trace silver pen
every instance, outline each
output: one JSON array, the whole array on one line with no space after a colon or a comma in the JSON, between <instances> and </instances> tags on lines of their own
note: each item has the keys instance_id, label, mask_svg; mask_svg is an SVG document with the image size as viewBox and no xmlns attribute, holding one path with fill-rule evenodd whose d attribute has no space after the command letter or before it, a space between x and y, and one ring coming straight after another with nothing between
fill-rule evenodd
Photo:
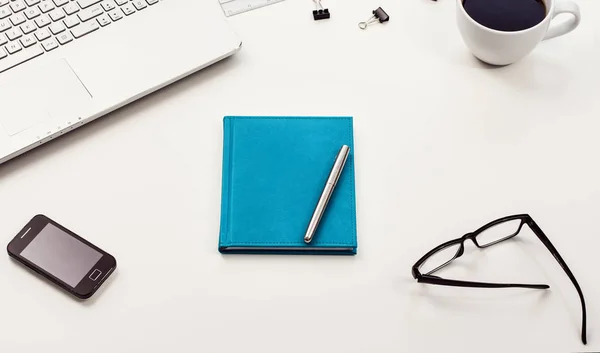
<instances>
[{"instance_id":1,"label":"silver pen","mask_svg":"<svg viewBox=\"0 0 600 353\"><path fill-rule=\"evenodd\" d=\"M312 216L306 232L304 238L305 243L309 243L311 242L318 227L320 221L326 209L327 205L336 186L345 164L350 150L349 146L343 145L338 153L329 176Z\"/></svg>"}]
</instances>

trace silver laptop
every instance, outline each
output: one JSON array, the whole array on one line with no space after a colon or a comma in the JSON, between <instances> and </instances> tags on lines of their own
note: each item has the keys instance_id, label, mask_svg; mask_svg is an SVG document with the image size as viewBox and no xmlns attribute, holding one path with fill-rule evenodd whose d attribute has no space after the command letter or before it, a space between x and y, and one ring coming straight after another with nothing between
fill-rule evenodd
<instances>
[{"instance_id":1,"label":"silver laptop","mask_svg":"<svg viewBox=\"0 0 600 353\"><path fill-rule=\"evenodd\" d=\"M241 48L241 41L228 25L216 0L0 0L0 164L14 157L45 143L181 78L233 54Z\"/></svg>"}]
</instances>

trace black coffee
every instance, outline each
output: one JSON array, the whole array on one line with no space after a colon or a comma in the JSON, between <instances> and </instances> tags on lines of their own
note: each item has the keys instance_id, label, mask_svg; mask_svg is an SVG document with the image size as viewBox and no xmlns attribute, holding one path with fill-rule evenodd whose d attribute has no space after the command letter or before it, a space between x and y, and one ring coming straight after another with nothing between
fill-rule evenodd
<instances>
[{"instance_id":1,"label":"black coffee","mask_svg":"<svg viewBox=\"0 0 600 353\"><path fill-rule=\"evenodd\" d=\"M483 26L500 31L517 31L530 28L541 22L546 17L546 8L543 0L463 0L463 6L470 17Z\"/></svg>"}]
</instances>

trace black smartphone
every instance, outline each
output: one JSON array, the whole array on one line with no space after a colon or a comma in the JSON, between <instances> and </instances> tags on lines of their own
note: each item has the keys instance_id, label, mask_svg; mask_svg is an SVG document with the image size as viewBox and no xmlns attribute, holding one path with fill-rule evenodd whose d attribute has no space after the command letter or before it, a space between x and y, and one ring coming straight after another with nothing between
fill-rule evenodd
<instances>
[{"instance_id":1,"label":"black smartphone","mask_svg":"<svg viewBox=\"0 0 600 353\"><path fill-rule=\"evenodd\" d=\"M17 261L31 269L76 297L82 299L89 299L114 271L117 265L114 257L51 219L43 215L36 215L29 222L15 237L7 246L8 254Z\"/></svg>"}]
</instances>

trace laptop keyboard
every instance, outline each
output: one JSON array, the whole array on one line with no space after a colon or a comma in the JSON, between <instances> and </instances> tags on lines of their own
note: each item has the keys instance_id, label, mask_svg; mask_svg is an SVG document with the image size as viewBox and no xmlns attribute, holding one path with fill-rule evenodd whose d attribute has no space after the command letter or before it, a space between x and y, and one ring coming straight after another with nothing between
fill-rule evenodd
<instances>
[{"instance_id":1,"label":"laptop keyboard","mask_svg":"<svg viewBox=\"0 0 600 353\"><path fill-rule=\"evenodd\" d=\"M0 0L0 73L71 42L99 29L158 3L160 0Z\"/></svg>"}]
</instances>

